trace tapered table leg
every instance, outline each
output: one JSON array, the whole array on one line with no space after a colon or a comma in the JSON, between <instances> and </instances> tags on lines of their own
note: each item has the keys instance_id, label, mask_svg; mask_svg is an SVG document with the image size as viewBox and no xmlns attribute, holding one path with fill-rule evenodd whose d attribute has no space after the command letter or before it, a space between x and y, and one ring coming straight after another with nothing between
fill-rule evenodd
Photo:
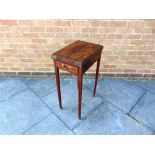
<instances>
[{"instance_id":1,"label":"tapered table leg","mask_svg":"<svg viewBox=\"0 0 155 155\"><path fill-rule=\"evenodd\" d=\"M62 110L61 96L60 82L59 69L60 68L55 67L55 68L56 82L58 95L59 102L59 106Z\"/></svg>"},{"instance_id":2,"label":"tapered table leg","mask_svg":"<svg viewBox=\"0 0 155 155\"><path fill-rule=\"evenodd\" d=\"M78 83L78 118L81 119L81 109L82 95L82 83L83 77L82 68L79 68L78 79L77 77Z\"/></svg>"},{"instance_id":3,"label":"tapered table leg","mask_svg":"<svg viewBox=\"0 0 155 155\"><path fill-rule=\"evenodd\" d=\"M99 69L100 63L100 59L102 58L99 58L97 62L96 73L95 83L94 87L94 91L93 96L97 95L96 94L96 90L98 79Z\"/></svg>"}]
</instances>

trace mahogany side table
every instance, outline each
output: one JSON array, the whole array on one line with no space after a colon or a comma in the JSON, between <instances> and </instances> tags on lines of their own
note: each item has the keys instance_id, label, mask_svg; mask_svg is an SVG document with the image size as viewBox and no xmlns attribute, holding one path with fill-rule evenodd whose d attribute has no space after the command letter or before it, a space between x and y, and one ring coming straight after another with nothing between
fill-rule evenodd
<instances>
[{"instance_id":1,"label":"mahogany side table","mask_svg":"<svg viewBox=\"0 0 155 155\"><path fill-rule=\"evenodd\" d=\"M100 64L101 54L103 47L104 46L100 45L83 41L78 40L52 54L52 57L54 61L55 72L56 76L56 81L58 96L59 102L59 106L62 110L61 93L60 86L60 82L59 69L62 69L75 74L77 75L78 87L78 118L81 119L81 111L82 91L82 85L83 75L97 60L96 76L95 80L94 91L93 95L95 96L96 92L96 88L98 79L99 69Z\"/></svg>"}]
</instances>

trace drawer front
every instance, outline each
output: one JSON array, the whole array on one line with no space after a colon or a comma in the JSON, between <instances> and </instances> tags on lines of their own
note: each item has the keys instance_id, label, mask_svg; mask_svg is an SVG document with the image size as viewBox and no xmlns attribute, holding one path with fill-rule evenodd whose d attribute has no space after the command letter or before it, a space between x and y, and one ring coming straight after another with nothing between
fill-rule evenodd
<instances>
[{"instance_id":1,"label":"drawer front","mask_svg":"<svg viewBox=\"0 0 155 155\"><path fill-rule=\"evenodd\" d=\"M68 64L58 61L55 61L56 68L57 67L61 69L65 70L72 73L78 73L78 67L72 66Z\"/></svg>"}]
</instances>

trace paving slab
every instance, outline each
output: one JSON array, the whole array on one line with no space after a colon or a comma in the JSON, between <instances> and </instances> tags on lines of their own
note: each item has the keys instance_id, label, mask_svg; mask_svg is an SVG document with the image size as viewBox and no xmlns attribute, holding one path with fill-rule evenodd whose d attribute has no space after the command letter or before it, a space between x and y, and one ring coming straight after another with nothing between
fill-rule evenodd
<instances>
[{"instance_id":1,"label":"paving slab","mask_svg":"<svg viewBox=\"0 0 155 155\"><path fill-rule=\"evenodd\" d=\"M41 97L42 97L55 90L56 90L56 84L55 79L47 79L49 78L45 79L47 78L41 79L43 78L39 79L41 78L36 79L38 78L34 79L24 79L24 81L35 93ZM70 80L67 80L61 79L61 87L62 87L70 82L68 81Z\"/></svg>"},{"instance_id":2,"label":"paving slab","mask_svg":"<svg viewBox=\"0 0 155 155\"><path fill-rule=\"evenodd\" d=\"M131 84L133 84L143 88L154 93L155 93L155 80L129 80L125 81Z\"/></svg>"},{"instance_id":3,"label":"paving slab","mask_svg":"<svg viewBox=\"0 0 155 155\"><path fill-rule=\"evenodd\" d=\"M136 103L140 97L144 94L145 90L134 85L129 84L125 82L122 80L100 80L97 86L97 89L96 94L98 94L108 101L110 102L117 107L122 110L126 113L128 113L130 110ZM94 83L93 80L85 80L84 84L85 86L90 88L93 92Z\"/></svg>"},{"instance_id":4,"label":"paving slab","mask_svg":"<svg viewBox=\"0 0 155 155\"><path fill-rule=\"evenodd\" d=\"M1 78L0 76L0 82L4 81L6 78Z\"/></svg>"},{"instance_id":5,"label":"paving slab","mask_svg":"<svg viewBox=\"0 0 155 155\"><path fill-rule=\"evenodd\" d=\"M100 80L96 92L97 96L93 98L94 79L84 79L82 107L82 120L78 120L77 115L78 98L77 83L76 78L70 79L61 79L62 102L63 106L63 110L59 110L55 79L43 78L30 79L8 78L0 78L0 135L17 134L27 134L32 135L36 134L40 135L55 134L73 134L70 129L74 129L75 134L154 134L155 128L155 96L155 81L151 80L140 80L136 81L120 80ZM132 110L130 114L132 118L125 114L130 111L131 108ZM47 108L44 104L47 104L51 109ZM40 96L43 99L44 103L40 100ZM143 93L147 90L146 94ZM137 120L136 122L133 118Z\"/></svg>"},{"instance_id":6,"label":"paving slab","mask_svg":"<svg viewBox=\"0 0 155 155\"><path fill-rule=\"evenodd\" d=\"M44 100L44 101L58 116L59 117L72 129L77 123L82 122L77 118L78 104L78 98L77 83L73 79L69 84L65 86L61 89L62 95L62 102L63 110L59 109L58 102L57 91L51 93L42 99ZM93 93L87 89L85 88L83 88L83 92L82 107L82 117L83 119L93 110L99 105L103 102L103 99L97 96L95 97L93 97Z\"/></svg>"},{"instance_id":7,"label":"paving slab","mask_svg":"<svg viewBox=\"0 0 155 155\"><path fill-rule=\"evenodd\" d=\"M138 135L149 134L147 135L153 134L153 132L149 130L149 129L138 123L130 117L122 112L117 110L115 107L110 104L105 102L105 103L98 107L92 114L88 116L86 120L82 121L73 131L77 134L91 135L95 134L93 135Z\"/></svg>"},{"instance_id":8,"label":"paving slab","mask_svg":"<svg viewBox=\"0 0 155 155\"><path fill-rule=\"evenodd\" d=\"M84 79L83 81L83 85L87 86L89 88L93 91L94 90L94 86L95 80L93 79ZM98 81L97 88L99 83L99 82L103 80L98 80Z\"/></svg>"},{"instance_id":9,"label":"paving slab","mask_svg":"<svg viewBox=\"0 0 155 155\"><path fill-rule=\"evenodd\" d=\"M30 90L26 90L9 98L9 100L6 100L2 102L0 102L0 134L22 134L22 132L29 128L34 124L42 119L51 113L51 111L43 105L36 95Z\"/></svg>"},{"instance_id":10,"label":"paving slab","mask_svg":"<svg viewBox=\"0 0 155 155\"><path fill-rule=\"evenodd\" d=\"M73 135L72 131L67 128L64 124L64 123L59 120L54 114L52 114L49 116L44 120L40 122L33 127L29 130L26 132L24 133L27 135Z\"/></svg>"},{"instance_id":11,"label":"paving slab","mask_svg":"<svg viewBox=\"0 0 155 155\"><path fill-rule=\"evenodd\" d=\"M143 123L148 126L155 131L155 94L147 91L145 95L143 97L131 112L131 115L137 119L139 121Z\"/></svg>"},{"instance_id":12,"label":"paving slab","mask_svg":"<svg viewBox=\"0 0 155 155\"><path fill-rule=\"evenodd\" d=\"M14 94L18 93L28 88L20 79L8 78L9 79L2 80L0 83L0 102L3 101L7 99Z\"/></svg>"}]
</instances>

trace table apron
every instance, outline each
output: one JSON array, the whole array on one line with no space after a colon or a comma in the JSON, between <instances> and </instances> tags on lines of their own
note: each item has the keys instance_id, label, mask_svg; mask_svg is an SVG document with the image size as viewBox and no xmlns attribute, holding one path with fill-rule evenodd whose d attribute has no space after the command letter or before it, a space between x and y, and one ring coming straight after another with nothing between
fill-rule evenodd
<instances>
[{"instance_id":1,"label":"table apron","mask_svg":"<svg viewBox=\"0 0 155 155\"><path fill-rule=\"evenodd\" d=\"M100 54L95 55L93 58L85 63L82 68L83 73L87 71L101 56L101 52Z\"/></svg>"},{"instance_id":2,"label":"table apron","mask_svg":"<svg viewBox=\"0 0 155 155\"><path fill-rule=\"evenodd\" d=\"M55 67L57 67L63 70L73 73L77 74L78 72L78 67L70 65L66 63L64 63L60 61L57 61L56 59L55 63Z\"/></svg>"}]
</instances>

